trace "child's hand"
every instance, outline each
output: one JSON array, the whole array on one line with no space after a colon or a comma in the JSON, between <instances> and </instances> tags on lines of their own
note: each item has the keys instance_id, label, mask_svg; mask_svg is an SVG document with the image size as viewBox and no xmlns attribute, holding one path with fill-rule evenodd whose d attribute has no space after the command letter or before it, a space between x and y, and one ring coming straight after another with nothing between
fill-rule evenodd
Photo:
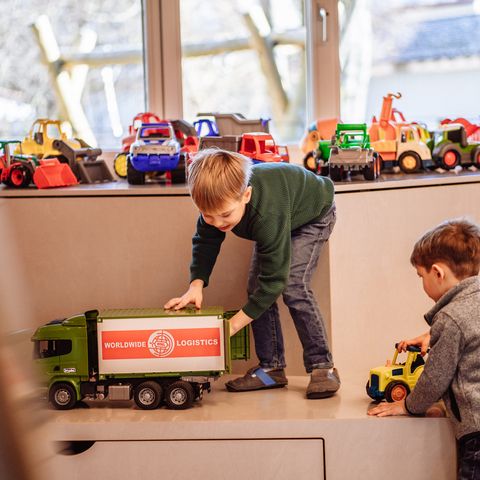
<instances>
[{"instance_id":1,"label":"child's hand","mask_svg":"<svg viewBox=\"0 0 480 480\"><path fill-rule=\"evenodd\" d=\"M409 340L403 340L397 344L397 348L398 352L405 352L408 346L411 345L420 347L422 356L426 354L428 350L430 342L430 332L427 332L424 334Z\"/></svg>"},{"instance_id":2,"label":"child's hand","mask_svg":"<svg viewBox=\"0 0 480 480\"><path fill-rule=\"evenodd\" d=\"M193 280L190 285L189 290L180 297L176 297L169 300L164 306L165 309L171 309L178 310L190 304L194 304L197 309L200 309L202 304L203 298L203 280Z\"/></svg>"},{"instance_id":3,"label":"child's hand","mask_svg":"<svg viewBox=\"0 0 480 480\"><path fill-rule=\"evenodd\" d=\"M230 336L232 336L240 330L245 326L250 323L253 319L248 316L241 310L240 309L230 320Z\"/></svg>"},{"instance_id":4,"label":"child's hand","mask_svg":"<svg viewBox=\"0 0 480 480\"><path fill-rule=\"evenodd\" d=\"M408 413L405 407L405 399L400 401L389 403L383 402L376 406L370 409L367 413L371 416L376 416L381 417L390 416L407 415Z\"/></svg>"}]
</instances>

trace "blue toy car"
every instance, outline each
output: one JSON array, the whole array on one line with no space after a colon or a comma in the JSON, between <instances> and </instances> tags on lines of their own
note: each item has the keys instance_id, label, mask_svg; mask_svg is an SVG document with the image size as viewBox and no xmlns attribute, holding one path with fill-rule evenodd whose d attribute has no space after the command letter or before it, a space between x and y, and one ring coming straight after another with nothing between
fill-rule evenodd
<instances>
[{"instance_id":1,"label":"blue toy car","mask_svg":"<svg viewBox=\"0 0 480 480\"><path fill-rule=\"evenodd\" d=\"M130 148L130 152L127 159L127 179L129 184L137 185L141 185L145 184L145 173L151 173L161 174L166 173L170 176L172 183L181 183L185 182L185 156L180 152L181 147L175 136L174 130L170 122L163 122L161 123L149 123L143 124L138 128L136 139L132 144Z\"/></svg>"}]
</instances>

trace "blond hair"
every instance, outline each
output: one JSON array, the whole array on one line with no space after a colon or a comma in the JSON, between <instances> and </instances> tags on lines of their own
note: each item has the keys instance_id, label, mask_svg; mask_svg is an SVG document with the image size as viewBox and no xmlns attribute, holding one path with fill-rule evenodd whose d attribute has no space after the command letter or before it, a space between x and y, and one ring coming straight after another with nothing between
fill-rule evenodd
<instances>
[{"instance_id":1,"label":"blond hair","mask_svg":"<svg viewBox=\"0 0 480 480\"><path fill-rule=\"evenodd\" d=\"M459 280L472 276L478 275L480 267L480 230L478 226L465 219L452 219L444 222L426 233L415 243L410 260L412 265L416 267L422 267L429 271L434 263L439 262L445 263Z\"/></svg>"},{"instance_id":2,"label":"blond hair","mask_svg":"<svg viewBox=\"0 0 480 480\"><path fill-rule=\"evenodd\" d=\"M228 201L234 201L240 199L248 186L250 180L252 163L250 159L241 154L214 148L202 150L196 154L188 169L188 185L193 201L201 212L216 212Z\"/></svg>"}]
</instances>

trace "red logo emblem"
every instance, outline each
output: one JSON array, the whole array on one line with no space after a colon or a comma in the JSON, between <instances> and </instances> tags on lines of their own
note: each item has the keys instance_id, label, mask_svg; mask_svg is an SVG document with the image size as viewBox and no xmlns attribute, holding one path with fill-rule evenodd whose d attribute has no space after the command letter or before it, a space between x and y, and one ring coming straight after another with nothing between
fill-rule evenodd
<instances>
[{"instance_id":1,"label":"red logo emblem","mask_svg":"<svg viewBox=\"0 0 480 480\"><path fill-rule=\"evenodd\" d=\"M148 340L148 347L150 351L154 356L162 358L163 357L168 357L173 351L175 346L175 342L174 338L168 331L164 330L158 330L151 334Z\"/></svg>"}]
</instances>

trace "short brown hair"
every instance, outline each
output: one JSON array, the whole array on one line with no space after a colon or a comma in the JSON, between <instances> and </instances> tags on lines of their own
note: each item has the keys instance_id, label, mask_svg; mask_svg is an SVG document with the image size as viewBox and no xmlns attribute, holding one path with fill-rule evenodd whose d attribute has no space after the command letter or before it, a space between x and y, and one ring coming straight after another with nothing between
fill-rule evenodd
<instances>
[{"instance_id":1,"label":"short brown hair","mask_svg":"<svg viewBox=\"0 0 480 480\"><path fill-rule=\"evenodd\" d=\"M188 169L188 184L193 201L202 212L213 212L221 208L226 201L239 199L247 188L250 180L252 163L250 159L240 154L219 149L205 149L196 154Z\"/></svg>"},{"instance_id":2,"label":"short brown hair","mask_svg":"<svg viewBox=\"0 0 480 480\"><path fill-rule=\"evenodd\" d=\"M434 263L439 262L445 263L451 270L458 279L463 279L471 276L478 275L480 266L480 230L477 225L465 219L452 219L444 222L424 234L415 244L410 259L413 266L418 267L422 267L429 271Z\"/></svg>"}]
</instances>

